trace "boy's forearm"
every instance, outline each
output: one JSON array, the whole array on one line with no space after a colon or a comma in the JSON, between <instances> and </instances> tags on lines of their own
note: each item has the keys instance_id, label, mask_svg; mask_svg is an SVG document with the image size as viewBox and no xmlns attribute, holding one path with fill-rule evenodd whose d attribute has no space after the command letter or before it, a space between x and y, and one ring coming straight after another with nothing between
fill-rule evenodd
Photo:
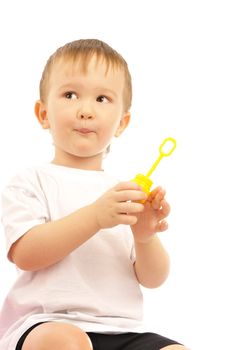
<instances>
[{"instance_id":1,"label":"boy's forearm","mask_svg":"<svg viewBox=\"0 0 233 350\"><path fill-rule=\"evenodd\" d=\"M161 285L166 279L168 275L169 271L169 257L167 253L163 247L158 237L156 235L150 242L146 243L139 243L135 242L136 257L136 261L134 266L136 275L138 280L140 284L147 288L155 288Z\"/></svg>"},{"instance_id":2,"label":"boy's forearm","mask_svg":"<svg viewBox=\"0 0 233 350\"><path fill-rule=\"evenodd\" d=\"M39 225L33 228L29 231L14 244L10 252L10 257L20 269L33 271L42 269L60 261L70 253L81 245L95 234L100 229L95 218L94 207L90 205L82 208L65 217L58 220Z\"/></svg>"}]
</instances>

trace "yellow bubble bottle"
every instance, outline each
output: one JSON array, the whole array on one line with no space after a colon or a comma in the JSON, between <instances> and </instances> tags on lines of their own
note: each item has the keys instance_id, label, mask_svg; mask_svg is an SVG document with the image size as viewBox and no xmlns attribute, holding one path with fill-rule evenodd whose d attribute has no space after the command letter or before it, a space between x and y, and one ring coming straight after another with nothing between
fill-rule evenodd
<instances>
[{"instance_id":1,"label":"yellow bubble bottle","mask_svg":"<svg viewBox=\"0 0 233 350\"><path fill-rule=\"evenodd\" d=\"M176 142L174 138L168 137L163 141L159 148L159 156L155 162L146 175L141 174L137 174L133 180L131 180L141 186L142 190L148 195L150 194L150 190L153 183L150 177L160 162L163 158L171 155L175 149L176 147Z\"/></svg>"}]
</instances>

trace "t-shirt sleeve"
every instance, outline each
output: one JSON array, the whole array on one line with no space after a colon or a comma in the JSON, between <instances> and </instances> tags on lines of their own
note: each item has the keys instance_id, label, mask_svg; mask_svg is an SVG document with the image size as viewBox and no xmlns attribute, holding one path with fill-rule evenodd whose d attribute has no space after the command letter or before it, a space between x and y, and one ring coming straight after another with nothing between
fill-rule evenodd
<instances>
[{"instance_id":1,"label":"t-shirt sleeve","mask_svg":"<svg viewBox=\"0 0 233 350\"><path fill-rule=\"evenodd\" d=\"M133 243L131 251L130 258L133 264L134 263L136 262L136 256L135 247Z\"/></svg>"},{"instance_id":2,"label":"t-shirt sleeve","mask_svg":"<svg viewBox=\"0 0 233 350\"><path fill-rule=\"evenodd\" d=\"M49 221L48 210L46 204L46 199L35 172L29 170L15 177L14 177L2 192L2 222L5 233L7 254L8 254L12 244L18 240L22 236L33 227L39 224Z\"/></svg>"}]
</instances>

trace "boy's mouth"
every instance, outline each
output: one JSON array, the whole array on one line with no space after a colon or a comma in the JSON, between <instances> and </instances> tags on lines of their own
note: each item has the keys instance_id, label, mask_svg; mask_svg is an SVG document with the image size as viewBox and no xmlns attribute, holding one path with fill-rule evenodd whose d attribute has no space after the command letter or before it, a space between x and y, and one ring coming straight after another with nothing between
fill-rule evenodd
<instances>
[{"instance_id":1,"label":"boy's mouth","mask_svg":"<svg viewBox=\"0 0 233 350\"><path fill-rule=\"evenodd\" d=\"M75 129L75 131L76 131L80 134L89 134L95 132L93 130L86 128L78 128L80 129Z\"/></svg>"}]
</instances>

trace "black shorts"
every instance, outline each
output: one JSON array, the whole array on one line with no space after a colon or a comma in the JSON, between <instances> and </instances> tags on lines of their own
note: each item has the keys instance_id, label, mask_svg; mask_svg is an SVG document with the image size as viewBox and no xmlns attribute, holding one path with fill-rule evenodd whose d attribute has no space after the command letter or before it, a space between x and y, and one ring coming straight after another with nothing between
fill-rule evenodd
<instances>
[{"instance_id":1,"label":"black shorts","mask_svg":"<svg viewBox=\"0 0 233 350\"><path fill-rule=\"evenodd\" d=\"M170 345L181 344L175 341L159 335L155 333L134 333L112 334L103 334L88 332L87 333L92 343L94 350L159 350L165 347ZM29 333L36 327L45 322L41 322L36 324L31 327L23 334L18 342L15 350L21 350L24 342Z\"/></svg>"}]
</instances>

